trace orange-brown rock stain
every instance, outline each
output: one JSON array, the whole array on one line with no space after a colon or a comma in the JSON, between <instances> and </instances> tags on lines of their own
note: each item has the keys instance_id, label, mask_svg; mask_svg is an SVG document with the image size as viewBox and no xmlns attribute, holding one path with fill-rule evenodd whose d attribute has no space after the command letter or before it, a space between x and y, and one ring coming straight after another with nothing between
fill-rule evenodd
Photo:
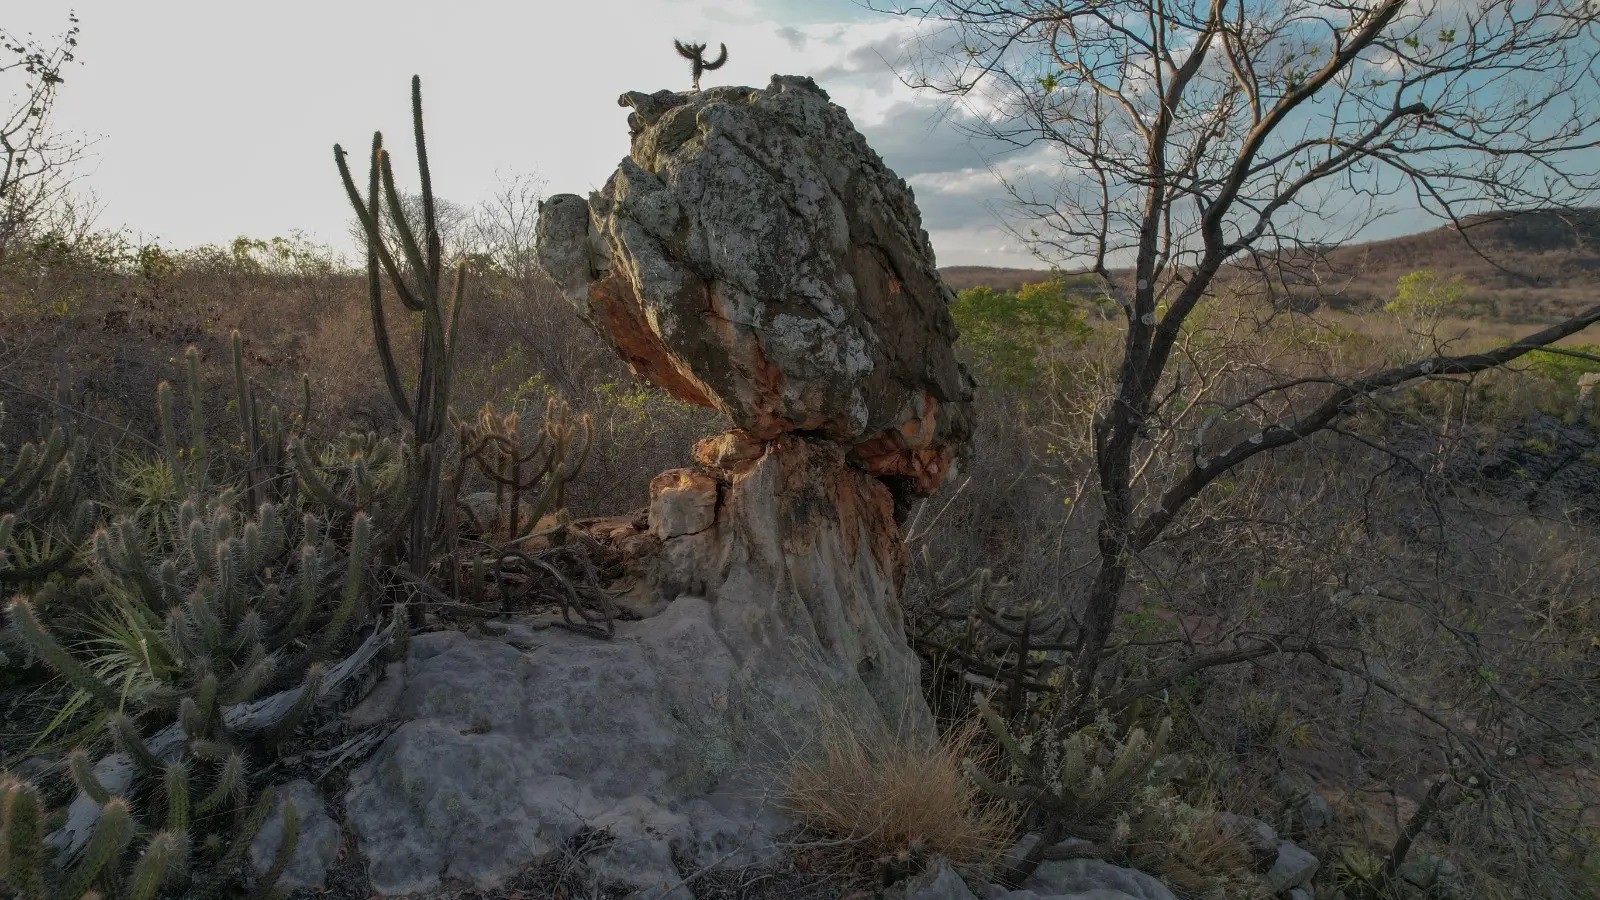
<instances>
[{"instance_id":1,"label":"orange-brown rock stain","mask_svg":"<svg viewBox=\"0 0 1600 900\"><path fill-rule=\"evenodd\" d=\"M679 368L645 318L631 286L621 275L614 271L589 285L590 317L609 335L618 353L636 374L649 380L677 399L687 403L710 408L716 407L711 394L699 381Z\"/></svg>"}]
</instances>

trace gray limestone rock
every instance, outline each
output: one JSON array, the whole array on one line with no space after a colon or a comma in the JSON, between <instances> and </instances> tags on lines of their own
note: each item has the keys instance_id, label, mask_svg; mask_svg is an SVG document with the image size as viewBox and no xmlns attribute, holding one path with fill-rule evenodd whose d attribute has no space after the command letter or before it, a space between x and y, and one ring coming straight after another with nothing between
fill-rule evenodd
<instances>
[{"instance_id":1,"label":"gray limestone rock","mask_svg":"<svg viewBox=\"0 0 1600 900\"><path fill-rule=\"evenodd\" d=\"M1281 894L1293 888L1299 887L1309 882L1319 867L1319 860L1308 851L1289 841L1281 841L1276 859L1264 877L1273 894Z\"/></svg>"},{"instance_id":2,"label":"gray limestone rock","mask_svg":"<svg viewBox=\"0 0 1600 900\"><path fill-rule=\"evenodd\" d=\"M541 262L578 308L634 369L683 400L721 409L759 440L794 431L822 434L850 448L854 462L876 475L901 479L910 490L928 492L942 480L971 434L972 381L955 357L950 290L942 283L910 189L871 149L844 112L810 78L775 76L767 88L718 87L695 93L628 93L618 102L630 108L631 151L604 187L587 200L565 194L546 201L537 239Z\"/></svg>"},{"instance_id":3,"label":"gray limestone rock","mask_svg":"<svg viewBox=\"0 0 1600 900\"><path fill-rule=\"evenodd\" d=\"M1141 871L1117 866L1097 859L1076 859L1061 861L1048 861L1042 864L1021 887L1044 898L1066 895L1082 900L1121 900L1119 894L1138 900L1176 900L1175 895L1157 879ZM1096 891L1111 892L1098 895L1091 893ZM1009 900L1024 900L1012 896Z\"/></svg>"},{"instance_id":4,"label":"gray limestone rock","mask_svg":"<svg viewBox=\"0 0 1600 900\"><path fill-rule=\"evenodd\" d=\"M252 878L259 879L272 865L285 836L284 802L292 802L297 818L297 836L289 862L275 886L285 891L322 888L327 871L336 859L342 842L340 828L328 814L324 800L317 788L308 781L301 779L279 786L275 804L248 849L248 862Z\"/></svg>"},{"instance_id":5,"label":"gray limestone rock","mask_svg":"<svg viewBox=\"0 0 1600 900\"><path fill-rule=\"evenodd\" d=\"M658 892L677 878L672 848L697 864L742 865L772 857L776 836L792 825L778 811L779 772L813 735L823 710L872 727L932 736L931 717L919 693L918 662L906 642L898 604L898 579L904 560L887 487L844 462L838 445L790 437L766 443L764 452L727 476L713 509L716 527L666 537L660 551L658 584L673 597L660 613L643 621L620 622L613 641L514 621L500 637L441 631L414 636L391 717L403 724L352 775L345 807L374 888L385 895L430 890L449 878L491 887L584 830L608 832L612 845L586 862L602 877Z\"/></svg>"}]
</instances>

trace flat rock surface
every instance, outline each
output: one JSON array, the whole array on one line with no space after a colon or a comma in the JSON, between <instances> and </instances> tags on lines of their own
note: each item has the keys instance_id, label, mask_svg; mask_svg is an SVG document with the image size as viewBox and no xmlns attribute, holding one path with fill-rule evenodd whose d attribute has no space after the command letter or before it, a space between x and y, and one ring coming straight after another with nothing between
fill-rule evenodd
<instances>
[{"instance_id":1,"label":"flat rock surface","mask_svg":"<svg viewBox=\"0 0 1600 900\"><path fill-rule=\"evenodd\" d=\"M248 860L252 876L258 878L270 869L285 837L285 801L293 804L297 821L297 836L287 864L276 883L277 888L286 891L322 888L328 871L336 859L342 840L340 828L328 813L324 799L312 782L301 779L279 786L275 804L248 849Z\"/></svg>"}]
</instances>

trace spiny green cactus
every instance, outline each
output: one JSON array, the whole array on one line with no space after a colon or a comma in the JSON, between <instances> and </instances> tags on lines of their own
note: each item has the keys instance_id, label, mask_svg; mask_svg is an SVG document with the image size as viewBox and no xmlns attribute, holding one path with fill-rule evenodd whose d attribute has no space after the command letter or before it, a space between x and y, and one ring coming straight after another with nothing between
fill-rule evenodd
<instances>
[{"instance_id":1,"label":"spiny green cactus","mask_svg":"<svg viewBox=\"0 0 1600 900\"><path fill-rule=\"evenodd\" d=\"M132 837L133 826L131 805L125 798L114 797L103 806L95 832L75 865L66 874L55 896L62 898L81 898L90 889L101 872L114 864L124 853Z\"/></svg>"},{"instance_id":2,"label":"spiny green cactus","mask_svg":"<svg viewBox=\"0 0 1600 900\"><path fill-rule=\"evenodd\" d=\"M187 835L180 829L160 831L152 837L133 869L128 882L128 900L153 900L161 886L184 868L188 845Z\"/></svg>"},{"instance_id":3,"label":"spiny green cactus","mask_svg":"<svg viewBox=\"0 0 1600 900\"><path fill-rule=\"evenodd\" d=\"M58 422L44 439L21 444L8 458L0 455L0 597L17 587L61 569L69 561L91 526L92 504L81 496L79 481L85 449L84 442ZM4 424L5 410L0 404L0 425Z\"/></svg>"},{"instance_id":4,"label":"spiny green cactus","mask_svg":"<svg viewBox=\"0 0 1600 900\"><path fill-rule=\"evenodd\" d=\"M92 839L77 859L58 869L45 842L44 811L37 790L23 781L0 771L0 895L26 900L76 900L93 894L97 885L103 890L99 895L134 900L152 900L163 886L181 875L185 871L189 842L186 830L173 824L155 833L132 860L128 851L138 831L128 799L108 796L101 805L99 822Z\"/></svg>"},{"instance_id":5,"label":"spiny green cactus","mask_svg":"<svg viewBox=\"0 0 1600 900\"><path fill-rule=\"evenodd\" d=\"M44 843L43 811L39 796L32 786L0 771L0 878L0 882L25 900L45 897L44 867L48 856Z\"/></svg>"},{"instance_id":6,"label":"spiny green cactus","mask_svg":"<svg viewBox=\"0 0 1600 900\"><path fill-rule=\"evenodd\" d=\"M288 424L277 406L271 406L263 413L259 410L255 383L246 370L243 337L237 329L231 333L231 356L234 385L234 401L244 456L243 471L247 499L253 508L270 501L281 502L295 493L294 473L288 448L290 439ZM302 376L303 406L292 415L302 424L309 420L311 413L311 394L308 376Z\"/></svg>"},{"instance_id":7,"label":"spiny green cactus","mask_svg":"<svg viewBox=\"0 0 1600 900\"><path fill-rule=\"evenodd\" d=\"M241 828L255 821L244 745L272 745L289 737L314 707L326 671L324 663L341 652L362 607L374 542L372 522L365 512L324 509L299 492L287 441L271 415L257 424L246 378L241 440L247 455L241 479L208 451L198 404L180 438L171 386L162 387L157 402L176 494L159 515L121 514L102 525L79 556L86 575L73 584L48 583L10 605L10 617L33 652L104 712L104 725L140 775L163 786L137 824L124 827L133 810L98 780L82 754L69 756L68 767L84 798L102 808L58 889L77 892L110 885L113 896L152 896L175 871L237 869ZM244 735L229 730L223 709L296 684L301 693L284 715ZM134 863L125 851L132 834L149 834L165 823ZM190 833L223 836L203 843L192 861L188 850ZM178 744L145 729L175 723ZM82 613L51 622L46 611L57 607ZM199 391L197 369L190 365L190 391ZM344 485L335 485L333 498L345 502Z\"/></svg>"},{"instance_id":8,"label":"spiny green cactus","mask_svg":"<svg viewBox=\"0 0 1600 900\"><path fill-rule=\"evenodd\" d=\"M691 62L693 89L697 93L700 89L700 83L703 72L719 69L727 60L727 49L725 44L719 44L720 54L715 61L704 61L704 52L708 46L704 43L687 43L675 40L674 46L679 55Z\"/></svg>"}]
</instances>

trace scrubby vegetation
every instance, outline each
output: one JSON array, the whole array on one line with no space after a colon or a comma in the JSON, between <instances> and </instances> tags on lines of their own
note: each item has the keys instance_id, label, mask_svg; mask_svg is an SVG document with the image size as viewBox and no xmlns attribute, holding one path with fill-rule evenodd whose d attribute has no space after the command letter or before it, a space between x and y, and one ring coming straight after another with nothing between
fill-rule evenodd
<instances>
[{"instance_id":1,"label":"scrubby vegetation","mask_svg":"<svg viewBox=\"0 0 1600 900\"><path fill-rule=\"evenodd\" d=\"M1600 713L1600 415L1581 378L1600 372L1600 354L1580 331L1491 366L1459 363L1506 346L1506 323L1485 317L1460 280L1418 269L1389 288L1387 310L1352 314L1219 282L1168 332L1170 358L1147 388L1161 397L1128 432L1128 478L1146 486L1204 484L1146 504L1165 529L1108 554L1104 527L1105 409L1125 390L1132 273L1104 271L961 291L952 310L984 392L976 442L957 479L913 511L904 532L916 560L906 587L906 620L946 742L925 747L827 722L816 754L787 774L787 808L840 851L825 859L887 885L937 854L1018 882L1045 859L1091 855L1155 872L1189 898L1263 896L1260 854L1233 814L1254 816L1327 860L1313 882L1319 898L1590 897L1600 886ZM6 706L0 751L0 887L22 897L151 897L270 891L295 845L296 813L270 789L298 759L324 759L315 724L419 628L490 628L497 614L542 608L585 636L609 637L616 616L577 521L634 497L719 422L631 379L550 286L531 258L536 191L514 182L493 208L446 215L427 174L419 88L413 86L420 189L404 193L380 138L366 174L337 157L368 250L364 269L297 235L179 251L98 231L69 215L9 219L0 254L0 589L7 599L0 663ZM1257 457L1249 448L1301 406L1281 395L1285 384L1332 388L1421 359L1451 362L1362 390L1330 425ZM284 836L264 866L247 866L247 850L272 814ZM1098 583L1109 556L1126 583Z\"/></svg>"},{"instance_id":2,"label":"scrubby vegetation","mask_svg":"<svg viewBox=\"0 0 1600 900\"><path fill-rule=\"evenodd\" d=\"M20 897L212 895L238 886L267 894L293 852L297 825L292 802L278 806L262 771L281 764L282 748L419 627L445 617L477 621L507 609L553 604L570 627L605 637L613 614L580 547L568 546L569 499L594 439L593 422L525 381L510 391L511 413L487 405L473 422L452 414L470 265L456 263L452 292L442 295L444 253L432 217L418 85L413 84L418 154L423 166L422 221L411 231L382 145L375 139L367 198L351 197L370 235L389 222L405 255L399 264L374 237L365 281L374 353L399 429L332 431L314 422L318 393L307 378L297 392L259 382L251 373L251 348L237 330L229 341L226 402L216 401L203 350L191 344L162 381L145 397L145 414L115 394L94 415L69 371L53 395L17 389L50 430L39 440L6 443L0 500L0 573L8 599L3 679L26 687L48 672L57 678L36 689L45 715L7 717L5 763L60 758L34 782L9 773L0 787L0 886ZM116 237L90 236L77 245L46 232L9 260L7 297L20 298L7 322L23 351L12 364L21 369L53 321L85 322L90 302L112 313L142 306L139 293L108 298L84 289L84 303L29 305L27 299L54 294L67 263L76 283L123 284L167 302L174 281L217 278L213 251L174 256L147 245L129 258L97 254ZM360 282L299 241L239 241L221 268L276 299L280 290ZM264 871L246 871L246 851L273 810L280 816L279 845ZM164 342L176 336L155 325L183 312L182 303L145 304L150 336ZM107 315L97 351L125 352L126 318ZM530 436L515 408L533 401L543 408L543 422ZM386 307L396 302L412 313L390 332ZM616 403L631 423L651 413L637 404ZM483 503L465 503L463 491L486 486ZM293 397L292 408L268 401L270 395Z\"/></svg>"}]
</instances>

